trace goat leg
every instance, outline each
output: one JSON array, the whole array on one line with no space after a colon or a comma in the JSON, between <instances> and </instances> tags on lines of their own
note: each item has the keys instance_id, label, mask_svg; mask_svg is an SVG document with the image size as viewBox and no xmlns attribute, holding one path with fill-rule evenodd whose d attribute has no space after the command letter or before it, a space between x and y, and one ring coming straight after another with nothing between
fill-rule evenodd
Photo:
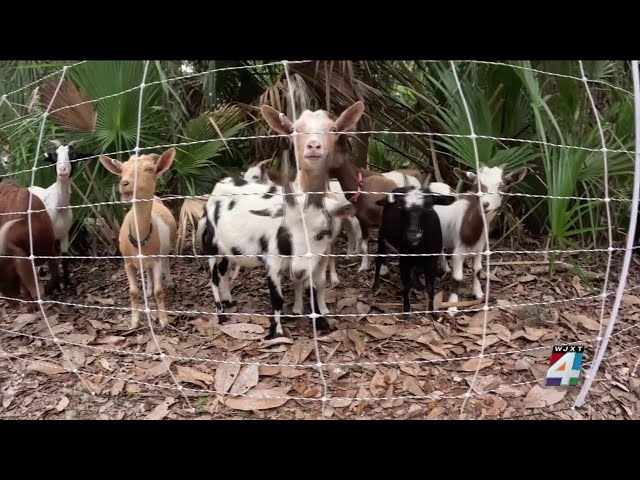
<instances>
[{"instance_id":1,"label":"goat leg","mask_svg":"<svg viewBox=\"0 0 640 480\"><path fill-rule=\"evenodd\" d=\"M400 257L400 270L401 278L403 286L403 316L405 320L409 319L411 310L410 299L410 294L412 287L412 270L411 259L408 257Z\"/></svg>"},{"instance_id":2,"label":"goat leg","mask_svg":"<svg viewBox=\"0 0 640 480\"><path fill-rule=\"evenodd\" d=\"M268 270L267 280L270 293L273 316L270 319L270 328L268 338L270 339L284 336L284 332L281 323L281 315L283 308L284 301L282 293L281 281L277 272L273 273L271 269L269 272Z\"/></svg>"},{"instance_id":3,"label":"goat leg","mask_svg":"<svg viewBox=\"0 0 640 480\"><path fill-rule=\"evenodd\" d=\"M63 273L65 287L70 290L73 286L70 278L68 261L68 253L61 253L62 257L61 261L62 265Z\"/></svg>"},{"instance_id":4,"label":"goat leg","mask_svg":"<svg viewBox=\"0 0 640 480\"><path fill-rule=\"evenodd\" d=\"M61 259L65 288L68 289L72 288L72 284L70 279L68 259L68 255L69 241L68 234L59 242L60 249Z\"/></svg>"},{"instance_id":5,"label":"goat leg","mask_svg":"<svg viewBox=\"0 0 640 480\"><path fill-rule=\"evenodd\" d=\"M435 289L435 281L437 265L437 261L432 258L428 258L424 263L424 270L425 290L428 296L428 309L431 313L430 314L434 320L438 320L439 316L439 313L435 311L434 305Z\"/></svg>"},{"instance_id":6,"label":"goat leg","mask_svg":"<svg viewBox=\"0 0 640 480\"><path fill-rule=\"evenodd\" d=\"M57 259L49 259L47 262L51 277L47 283L45 289L45 293L49 294L56 290L60 290L60 281L59 268Z\"/></svg>"},{"instance_id":7,"label":"goat leg","mask_svg":"<svg viewBox=\"0 0 640 480\"><path fill-rule=\"evenodd\" d=\"M216 309L216 315L217 315L219 324L225 323L228 319L227 315L224 314L225 311L223 303L221 302L220 289L220 279L218 267L218 262L216 258L210 258L209 261L211 279L210 283L213 292Z\"/></svg>"},{"instance_id":8,"label":"goat leg","mask_svg":"<svg viewBox=\"0 0 640 480\"><path fill-rule=\"evenodd\" d=\"M374 281L372 287L372 291L377 291L380 287L380 276L383 259L382 255L386 255L387 251L386 249L386 245L384 241L384 233L381 228L378 235L378 249L376 258L375 263L375 268Z\"/></svg>"},{"instance_id":9,"label":"goat leg","mask_svg":"<svg viewBox=\"0 0 640 480\"><path fill-rule=\"evenodd\" d=\"M311 299L312 297L314 306L314 310L318 316L316 320L315 326L318 331L330 331L330 326L327 320L323 315L319 306L318 297L318 291L315 287L311 290L310 288L309 293Z\"/></svg>"}]
</instances>

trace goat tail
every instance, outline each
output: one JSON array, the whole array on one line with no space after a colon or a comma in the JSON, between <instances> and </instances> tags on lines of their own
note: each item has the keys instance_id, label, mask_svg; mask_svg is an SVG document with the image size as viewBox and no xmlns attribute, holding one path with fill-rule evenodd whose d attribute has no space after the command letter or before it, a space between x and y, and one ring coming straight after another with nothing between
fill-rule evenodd
<instances>
[{"instance_id":1,"label":"goat tail","mask_svg":"<svg viewBox=\"0 0 640 480\"><path fill-rule=\"evenodd\" d=\"M9 244L9 232L12 226L17 223L24 219L15 219L7 222L0 227L0 255L5 255L7 248Z\"/></svg>"}]
</instances>

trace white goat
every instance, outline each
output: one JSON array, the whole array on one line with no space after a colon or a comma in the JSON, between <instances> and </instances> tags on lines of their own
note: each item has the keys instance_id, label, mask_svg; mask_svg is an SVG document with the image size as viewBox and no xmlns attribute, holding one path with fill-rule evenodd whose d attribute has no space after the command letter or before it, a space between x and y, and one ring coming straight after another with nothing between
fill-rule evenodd
<instances>
[{"instance_id":1,"label":"white goat","mask_svg":"<svg viewBox=\"0 0 640 480\"><path fill-rule=\"evenodd\" d=\"M75 141L64 144L57 140L51 140L57 149L53 152L48 152L42 160L56 165L56 181L46 189L36 186L29 187L30 191L41 199L45 206L53 224L56 241L60 243L60 252L63 257L68 254L69 244L69 233L73 223L73 213L70 207L71 185L71 177L74 167L74 162L91 155L74 151L73 146ZM62 263L65 285L70 288L70 281L67 259L63 258Z\"/></svg>"},{"instance_id":2,"label":"white goat","mask_svg":"<svg viewBox=\"0 0 640 480\"><path fill-rule=\"evenodd\" d=\"M486 244L484 224L480 204L485 212L485 218L488 226L494 220L503 201L503 193L514 185L523 180L527 171L526 167L520 168L505 176L502 167L490 167L482 166L478 175L472 172L466 172L454 167L456 176L472 187L468 193L458 195L458 200L447 206L435 205L434 209L440 218L443 238L443 248L453 253L452 292L449 298L449 302L457 302L461 283L463 279L463 267L464 259L463 255L474 254L473 263L473 295L480 300L484 295L479 277L482 267L482 254L485 250ZM481 200L477 194L479 185L482 192ZM456 311L458 307L449 307L450 312Z\"/></svg>"}]
</instances>

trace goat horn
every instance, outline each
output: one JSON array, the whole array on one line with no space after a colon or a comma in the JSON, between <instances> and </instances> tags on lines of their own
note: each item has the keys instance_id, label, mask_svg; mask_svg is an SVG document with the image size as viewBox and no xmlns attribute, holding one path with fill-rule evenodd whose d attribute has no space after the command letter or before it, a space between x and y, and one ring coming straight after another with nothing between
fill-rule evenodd
<instances>
[{"instance_id":1,"label":"goat horn","mask_svg":"<svg viewBox=\"0 0 640 480\"><path fill-rule=\"evenodd\" d=\"M283 154L282 165L283 192L285 195L285 200L288 206L294 208L297 204L294 195L291 195L292 191L291 186L289 179L289 154L287 149Z\"/></svg>"},{"instance_id":2,"label":"goat horn","mask_svg":"<svg viewBox=\"0 0 640 480\"><path fill-rule=\"evenodd\" d=\"M70 141L67 145L71 147L77 144L78 142L79 144L79 140L74 140Z\"/></svg>"},{"instance_id":3,"label":"goat horn","mask_svg":"<svg viewBox=\"0 0 640 480\"><path fill-rule=\"evenodd\" d=\"M431 181L430 180L432 175L430 172L425 179L425 181L423 183L423 188L426 188L430 185Z\"/></svg>"},{"instance_id":4,"label":"goat horn","mask_svg":"<svg viewBox=\"0 0 640 480\"><path fill-rule=\"evenodd\" d=\"M61 141L60 141L56 139L57 140L51 140L51 141L56 147L60 147L62 145Z\"/></svg>"}]
</instances>

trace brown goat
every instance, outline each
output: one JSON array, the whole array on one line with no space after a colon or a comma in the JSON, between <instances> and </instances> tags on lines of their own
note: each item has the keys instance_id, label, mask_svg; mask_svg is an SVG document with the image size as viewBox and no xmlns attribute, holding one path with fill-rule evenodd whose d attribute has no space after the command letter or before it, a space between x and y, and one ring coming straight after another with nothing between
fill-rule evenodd
<instances>
[{"instance_id":1,"label":"brown goat","mask_svg":"<svg viewBox=\"0 0 640 480\"><path fill-rule=\"evenodd\" d=\"M43 289L39 280L34 274L32 263L28 257L32 254L36 256L59 256L59 249L55 241L55 236L52 223L43 203L38 197L30 193L28 189L8 182L0 182L0 213L16 213L12 215L0 215L0 227L12 223L3 230L5 236L4 245L5 255L25 258L4 259L0 264L1 269L0 282L0 292L9 297L19 299L23 297L29 300L37 300L40 292L40 297L53 291L58 285L59 281L58 263L55 258L46 260L51 274L52 279ZM33 244L33 253L30 243L28 213L30 196L32 197L31 212L31 221ZM34 260L37 267L45 263L44 259L38 258ZM34 304L31 304L31 311L38 307ZM13 220L25 220L16 222Z\"/></svg>"},{"instance_id":2,"label":"brown goat","mask_svg":"<svg viewBox=\"0 0 640 480\"><path fill-rule=\"evenodd\" d=\"M284 114L264 104L260 110L264 118L273 129L281 134L290 135L295 134L292 139L295 149L300 170L297 177L301 190L305 192L315 192L326 191L328 187L327 170L333 168L336 151L345 136L337 133L350 131L356 125L364 112L364 105L363 101L357 101L343 112L335 121L325 110L310 111L306 109L293 123Z\"/></svg>"},{"instance_id":3,"label":"brown goat","mask_svg":"<svg viewBox=\"0 0 640 480\"><path fill-rule=\"evenodd\" d=\"M174 285L170 272L168 258L147 256L154 255L169 255L174 246L177 228L176 221L169 209L154 195L158 178L171 167L176 153L175 148L169 148L160 157L156 154L133 156L126 162L121 162L104 155L100 156L100 161L107 170L120 177L119 188L122 201L130 201L134 198L147 201L136 202L131 210L126 214L119 233L119 245L121 253L125 257L124 262L129 284L130 298L132 310L131 328L136 328L139 324L139 292L137 284L137 275L140 268L140 259L134 257L140 253L146 257L141 260L143 269L147 271L148 285L148 293L153 291L157 304L159 321L163 327L170 323L166 312L163 280L169 288Z\"/></svg>"}]
</instances>

